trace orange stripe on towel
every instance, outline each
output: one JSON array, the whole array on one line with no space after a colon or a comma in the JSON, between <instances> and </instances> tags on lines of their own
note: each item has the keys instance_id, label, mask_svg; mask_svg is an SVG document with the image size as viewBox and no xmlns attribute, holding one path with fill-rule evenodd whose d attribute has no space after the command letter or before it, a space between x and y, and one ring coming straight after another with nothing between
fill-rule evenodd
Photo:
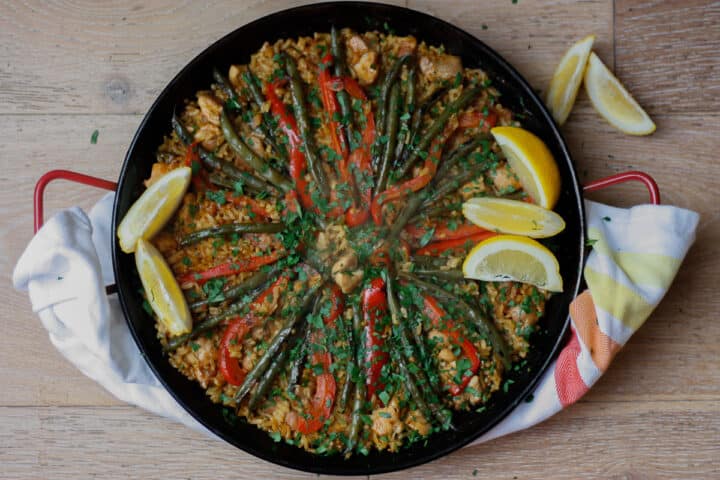
<instances>
[{"instance_id":1,"label":"orange stripe on towel","mask_svg":"<svg viewBox=\"0 0 720 480\"><path fill-rule=\"evenodd\" d=\"M598 324L596 311L589 289L577 296L571 304L569 309L578 335L584 344L589 350L594 363L600 371L605 372L610 363L621 347L618 343L601 331Z\"/></svg>"},{"instance_id":2,"label":"orange stripe on towel","mask_svg":"<svg viewBox=\"0 0 720 480\"><path fill-rule=\"evenodd\" d=\"M557 394L560 402L564 408L574 403L586 393L589 389L585 384L580 374L577 362L581 349L575 329L571 327L571 337L569 342L562 350L558 357L554 374L555 378Z\"/></svg>"}]
</instances>

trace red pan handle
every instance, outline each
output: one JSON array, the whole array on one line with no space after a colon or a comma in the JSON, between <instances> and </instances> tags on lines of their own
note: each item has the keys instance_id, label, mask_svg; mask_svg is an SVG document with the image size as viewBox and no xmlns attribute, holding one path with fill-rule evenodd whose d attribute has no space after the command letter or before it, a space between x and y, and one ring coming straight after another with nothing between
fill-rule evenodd
<instances>
[{"instance_id":1,"label":"red pan handle","mask_svg":"<svg viewBox=\"0 0 720 480\"><path fill-rule=\"evenodd\" d=\"M630 181L635 181L642 182L646 187L650 196L650 202L655 205L661 204L660 198L660 194L658 186L655 180L649 175L643 172L637 171L630 171L617 174L590 182L582 187L584 192L599 190L603 188Z\"/></svg>"},{"instance_id":2,"label":"red pan handle","mask_svg":"<svg viewBox=\"0 0 720 480\"><path fill-rule=\"evenodd\" d=\"M91 176L67 170L52 170L43 175L36 184L34 192L34 231L37 232L43 224L44 204L44 191L47 185L53 180L62 179L74 182L108 190L116 190L117 183ZM638 171L631 171L614 175L590 182L583 187L584 192L594 191L618 184L630 181L638 181L643 183L648 190L652 204L660 204L660 193L656 181L648 174Z\"/></svg>"},{"instance_id":3,"label":"red pan handle","mask_svg":"<svg viewBox=\"0 0 720 480\"><path fill-rule=\"evenodd\" d=\"M36 233L42 227L44 220L44 191L47 185L54 180L61 179L95 187L113 191L117 189L117 183L91 176L67 170L52 170L43 175L38 181L35 186L34 195L34 232Z\"/></svg>"}]
</instances>

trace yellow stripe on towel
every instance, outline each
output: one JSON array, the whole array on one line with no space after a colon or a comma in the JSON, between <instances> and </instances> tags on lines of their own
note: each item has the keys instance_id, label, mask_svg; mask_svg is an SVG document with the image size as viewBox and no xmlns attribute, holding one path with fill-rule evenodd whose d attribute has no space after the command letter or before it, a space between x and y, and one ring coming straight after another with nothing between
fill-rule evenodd
<instances>
[{"instance_id":1,"label":"yellow stripe on towel","mask_svg":"<svg viewBox=\"0 0 720 480\"><path fill-rule=\"evenodd\" d=\"M628 287L617 282L609 276L586 267L584 272L586 281L591 292L595 305L609 313L614 317L621 320L623 324L634 331L642 325L654 308L654 306L650 304L639 294Z\"/></svg>"}]
</instances>

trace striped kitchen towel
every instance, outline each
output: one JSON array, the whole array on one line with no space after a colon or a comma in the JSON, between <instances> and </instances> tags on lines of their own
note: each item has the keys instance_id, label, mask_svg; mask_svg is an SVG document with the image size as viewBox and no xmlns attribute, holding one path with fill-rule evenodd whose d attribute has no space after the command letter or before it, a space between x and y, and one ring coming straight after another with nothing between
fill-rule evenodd
<instances>
[{"instance_id":1,"label":"striped kitchen towel","mask_svg":"<svg viewBox=\"0 0 720 480\"><path fill-rule=\"evenodd\" d=\"M473 444L479 443L527 428L541 422L580 399L604 373L618 351L647 319L668 290L686 254L694 240L699 217L697 213L672 206L642 205L627 209L617 208L585 200L588 225L587 236L592 247L583 273L588 288L570 304L571 335L554 363L546 372L533 393L533 402L520 404L510 415Z\"/></svg>"}]
</instances>

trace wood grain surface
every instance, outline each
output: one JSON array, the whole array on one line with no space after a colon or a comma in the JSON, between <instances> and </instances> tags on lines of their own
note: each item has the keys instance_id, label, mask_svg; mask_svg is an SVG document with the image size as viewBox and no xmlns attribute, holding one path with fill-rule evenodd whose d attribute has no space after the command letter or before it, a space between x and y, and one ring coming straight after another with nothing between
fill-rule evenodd
<instances>
[{"instance_id":1,"label":"wood grain surface","mask_svg":"<svg viewBox=\"0 0 720 480\"><path fill-rule=\"evenodd\" d=\"M579 403L539 426L484 445L467 448L435 462L385 478L649 478L720 478L720 296L717 291L720 273L720 2L696 0L411 0L394 2L447 19L485 41L514 64L538 90L545 90L556 64L569 44L590 32L597 34L597 52L654 118L659 128L651 137L634 138L615 131L595 113L583 91L564 130L582 182L633 168L646 171L658 180L664 201L700 212L699 236L667 297L620 354L605 376ZM32 188L39 175L52 168L68 168L115 180L130 140L145 111L168 80L209 43L254 18L304 2L280 0L210 1L59 1L0 1L0 260L3 346L0 350L0 479L143 478L310 478L314 476L277 467L166 420L121 403L76 370L55 351L24 294L15 292L10 284L12 268L32 234ZM47 190L47 214L71 205L91 206L103 193L58 183ZM639 187L619 187L613 191L594 194L592 198L622 206L647 201ZM97 145L89 142L93 130L99 130Z\"/></svg>"}]
</instances>

